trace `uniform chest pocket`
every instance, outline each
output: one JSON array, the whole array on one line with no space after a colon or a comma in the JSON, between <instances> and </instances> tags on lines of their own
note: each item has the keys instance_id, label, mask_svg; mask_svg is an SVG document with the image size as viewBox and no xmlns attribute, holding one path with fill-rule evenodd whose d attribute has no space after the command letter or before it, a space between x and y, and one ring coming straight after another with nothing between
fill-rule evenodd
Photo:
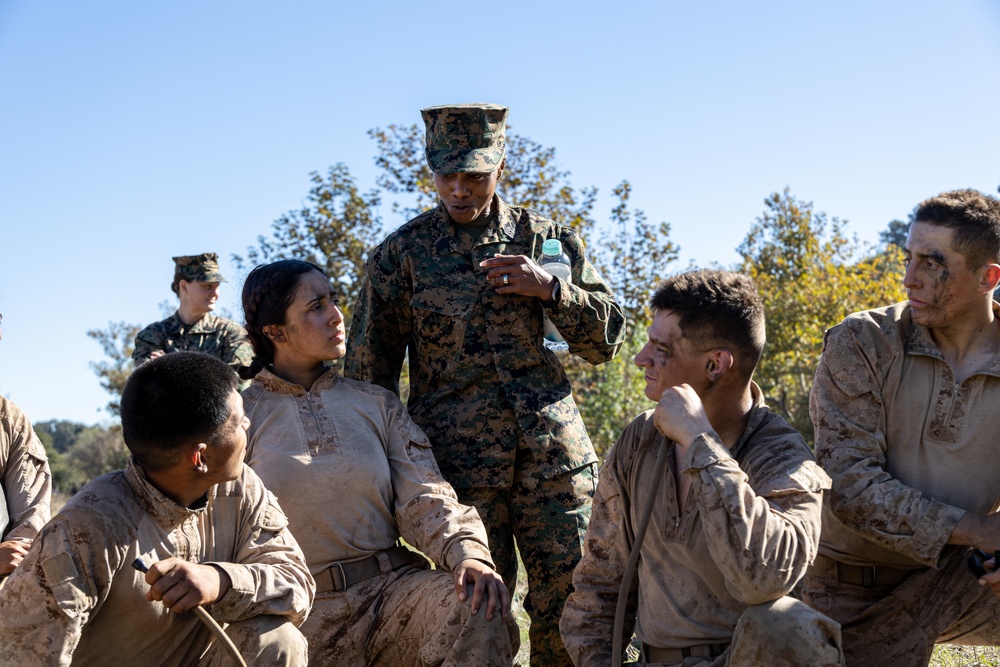
<instances>
[{"instance_id":1,"label":"uniform chest pocket","mask_svg":"<svg viewBox=\"0 0 1000 667\"><path fill-rule=\"evenodd\" d=\"M462 352L468 325L473 316L478 300L478 294L439 290L428 290L414 294L411 301L414 325L413 333L419 358L435 373L446 373L455 367Z\"/></svg>"}]
</instances>

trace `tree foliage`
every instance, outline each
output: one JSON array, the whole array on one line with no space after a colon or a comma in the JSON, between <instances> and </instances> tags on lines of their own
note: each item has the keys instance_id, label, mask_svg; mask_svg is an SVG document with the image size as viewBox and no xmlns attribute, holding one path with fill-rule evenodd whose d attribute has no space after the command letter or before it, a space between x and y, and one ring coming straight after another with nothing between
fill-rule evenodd
<instances>
[{"instance_id":1,"label":"tree foliage","mask_svg":"<svg viewBox=\"0 0 1000 667\"><path fill-rule=\"evenodd\" d=\"M45 447L52 472L54 489L67 496L76 493L91 479L106 472L122 468L127 464L128 452L121 435L121 426L92 426L64 420L48 420L34 425L34 430Z\"/></svg>"},{"instance_id":2,"label":"tree foliage","mask_svg":"<svg viewBox=\"0 0 1000 667\"><path fill-rule=\"evenodd\" d=\"M141 325L122 322L110 322L107 330L93 329L88 331L87 335L99 343L106 359L101 361L89 363L91 367L97 375L101 385L112 397L106 408L111 415L116 417L119 415L121 395L126 382L134 367L134 363L131 358L136 334L142 329Z\"/></svg>"},{"instance_id":3,"label":"tree foliage","mask_svg":"<svg viewBox=\"0 0 1000 667\"><path fill-rule=\"evenodd\" d=\"M629 210L631 187L628 181L623 181L611 191L617 202L610 212L610 224L599 233L600 243L591 246L589 253L592 262L612 288L627 318L625 342L615 359L595 367L567 354L563 359L582 415L598 454L602 459L625 426L637 415L653 406L644 395L645 384L642 373L634 366L634 358L644 345L651 318L648 306L655 285L670 274L672 266L678 259L679 247L670 240L670 226L665 221L653 226L641 209Z\"/></svg>"},{"instance_id":4,"label":"tree foliage","mask_svg":"<svg viewBox=\"0 0 1000 667\"><path fill-rule=\"evenodd\" d=\"M765 209L737 250L742 256L741 270L753 277L765 305L768 342L755 378L772 406L812 442L812 427L808 413L808 398L816 363L821 352L824 332L850 313L903 300L901 254L894 245L877 249L862 246L855 237L848 235L845 222L814 211L811 203L798 200L786 188L783 193L774 193L765 200Z\"/></svg>"},{"instance_id":5,"label":"tree foliage","mask_svg":"<svg viewBox=\"0 0 1000 667\"><path fill-rule=\"evenodd\" d=\"M301 209L288 211L271 224L271 237L258 236L258 247L248 247L246 257L233 254L232 260L241 269L250 268L258 264L291 258L309 261L321 267L341 286L342 308L348 316L359 291L367 253L381 237L382 225L377 211L381 198L376 190L362 194L346 164L338 163L330 167L325 177L314 171L310 176L312 185Z\"/></svg>"}]
</instances>

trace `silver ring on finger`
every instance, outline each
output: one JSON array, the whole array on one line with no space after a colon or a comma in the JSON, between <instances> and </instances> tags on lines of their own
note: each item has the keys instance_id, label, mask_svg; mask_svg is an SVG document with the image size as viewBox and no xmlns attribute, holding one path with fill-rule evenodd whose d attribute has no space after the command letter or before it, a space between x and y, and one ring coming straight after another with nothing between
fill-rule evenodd
<instances>
[{"instance_id":1,"label":"silver ring on finger","mask_svg":"<svg viewBox=\"0 0 1000 667\"><path fill-rule=\"evenodd\" d=\"M509 274L503 274L503 278L502 283L505 286L509 285Z\"/></svg>"}]
</instances>

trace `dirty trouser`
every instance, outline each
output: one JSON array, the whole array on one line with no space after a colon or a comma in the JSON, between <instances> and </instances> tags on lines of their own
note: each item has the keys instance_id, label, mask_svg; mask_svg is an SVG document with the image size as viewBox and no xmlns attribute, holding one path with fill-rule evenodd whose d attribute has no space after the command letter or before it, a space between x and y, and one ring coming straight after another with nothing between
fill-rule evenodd
<instances>
[{"instance_id":1,"label":"dirty trouser","mask_svg":"<svg viewBox=\"0 0 1000 667\"><path fill-rule=\"evenodd\" d=\"M524 607L531 619L530 632L531 665L535 667L552 667L571 666L572 662L562 643L558 626L565 600L572 589L572 573L581 557L596 483L596 467L593 463L546 480L540 473L529 450L519 447L516 457L514 482L511 488L482 488L456 489L460 502L476 507L487 530L491 554L502 578L511 591L515 589L517 568L515 541L527 574L528 590Z\"/></svg>"},{"instance_id":2,"label":"dirty trouser","mask_svg":"<svg viewBox=\"0 0 1000 667\"><path fill-rule=\"evenodd\" d=\"M305 636L284 616L260 615L249 619L226 626L226 632L249 667L306 667L308 660L308 650ZM234 663L225 646L213 637L212 643L199 663L203 667L231 667Z\"/></svg>"},{"instance_id":3,"label":"dirty trouser","mask_svg":"<svg viewBox=\"0 0 1000 667\"><path fill-rule=\"evenodd\" d=\"M345 591L317 594L310 614L301 629L308 640L310 664L325 667L379 665L398 667L415 666L464 666L473 667L510 666L518 641L516 622L509 616L505 621L498 612L487 622L485 602L474 617L470 612L470 600L460 601L455 592L453 574L439 570L427 570L407 566L387 572L352 586Z\"/></svg>"},{"instance_id":4,"label":"dirty trouser","mask_svg":"<svg viewBox=\"0 0 1000 667\"><path fill-rule=\"evenodd\" d=\"M775 601L748 607L739 620L729 647L722 655L713 659L690 657L676 663L641 663L651 667L749 667L754 666L781 667L844 667L844 657L840 642L840 630L836 622L810 608L800 601L790 597L782 597Z\"/></svg>"},{"instance_id":5,"label":"dirty trouser","mask_svg":"<svg viewBox=\"0 0 1000 667\"><path fill-rule=\"evenodd\" d=\"M836 561L820 555L803 580L803 599L816 609L841 623L845 654L848 667L865 667L872 665L927 666L936 643L975 645L1000 645L1000 607L989 586L979 586L977 579L968 569L965 560L968 550L950 547L941 569L921 568L894 587L870 588L838 581Z\"/></svg>"}]
</instances>

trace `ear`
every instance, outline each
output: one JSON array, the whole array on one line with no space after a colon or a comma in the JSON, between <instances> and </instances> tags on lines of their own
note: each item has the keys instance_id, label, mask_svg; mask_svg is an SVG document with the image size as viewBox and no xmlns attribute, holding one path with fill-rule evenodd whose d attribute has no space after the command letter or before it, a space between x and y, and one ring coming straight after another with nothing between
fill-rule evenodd
<instances>
[{"instance_id":1,"label":"ear","mask_svg":"<svg viewBox=\"0 0 1000 667\"><path fill-rule=\"evenodd\" d=\"M714 383L719 381L733 366L735 362L733 355L727 348L715 348L708 353L706 363L706 375L710 381Z\"/></svg>"},{"instance_id":2,"label":"ear","mask_svg":"<svg viewBox=\"0 0 1000 667\"><path fill-rule=\"evenodd\" d=\"M984 293L988 292L992 293L1000 283L1000 265L996 264L986 264L983 268L980 283L980 288Z\"/></svg>"},{"instance_id":3,"label":"ear","mask_svg":"<svg viewBox=\"0 0 1000 667\"><path fill-rule=\"evenodd\" d=\"M273 342L284 342L284 334L282 328L277 325L266 325L262 330L265 335Z\"/></svg>"},{"instance_id":4,"label":"ear","mask_svg":"<svg viewBox=\"0 0 1000 667\"><path fill-rule=\"evenodd\" d=\"M191 462L195 471L203 474L208 472L208 467L204 457L207 450L207 443L199 443L192 448L190 453L191 457Z\"/></svg>"}]
</instances>

